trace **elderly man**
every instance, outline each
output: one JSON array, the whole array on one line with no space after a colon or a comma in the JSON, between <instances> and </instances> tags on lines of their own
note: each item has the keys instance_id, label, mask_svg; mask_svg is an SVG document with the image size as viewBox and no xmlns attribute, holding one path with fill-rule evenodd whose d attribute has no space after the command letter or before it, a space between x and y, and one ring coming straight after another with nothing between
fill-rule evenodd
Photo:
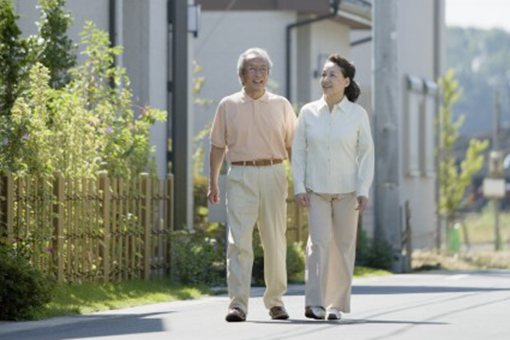
<instances>
[{"instance_id":1,"label":"elderly man","mask_svg":"<svg viewBox=\"0 0 510 340\"><path fill-rule=\"evenodd\" d=\"M219 172L225 156L230 165L226 181L226 198L228 222L227 278L230 302L226 322L246 321L253 260L252 235L255 224L257 224L264 252L264 274L266 289L264 296L264 303L272 319L289 319L281 298L287 289L286 254L286 213L287 181L285 169L282 163L290 154L296 115L287 99L267 91L266 87L272 63L266 51L259 48L250 48L240 55L237 67L242 90L222 99L218 106L211 131L210 170L208 200L214 204L219 203L220 197L218 182Z\"/></svg>"}]
</instances>

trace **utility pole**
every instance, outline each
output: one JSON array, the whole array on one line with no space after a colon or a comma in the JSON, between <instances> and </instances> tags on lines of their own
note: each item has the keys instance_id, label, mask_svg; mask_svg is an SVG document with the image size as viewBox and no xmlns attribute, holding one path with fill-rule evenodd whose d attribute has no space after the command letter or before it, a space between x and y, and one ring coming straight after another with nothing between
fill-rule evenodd
<instances>
[{"instance_id":1,"label":"utility pole","mask_svg":"<svg viewBox=\"0 0 510 340\"><path fill-rule=\"evenodd\" d=\"M491 170L492 174L491 175L496 178L502 178L504 182L504 174L502 162L502 153L500 149L500 140L499 142L500 128L501 104L498 90L496 90L495 95L495 105L493 125L493 150L490 156L492 165L493 165ZM492 201L494 208L494 246L495 251L501 250L501 237L500 233L499 212L499 203L500 199L496 197L492 199Z\"/></svg>"},{"instance_id":2,"label":"utility pole","mask_svg":"<svg viewBox=\"0 0 510 340\"><path fill-rule=\"evenodd\" d=\"M374 38L373 50L374 62L374 89L375 149L376 158L375 163L375 242L389 242L393 250L393 256L394 260L393 271L398 272L406 271L407 266L401 253L401 243L402 239L399 198L399 132L398 119L400 111L400 80L398 63L397 10L397 0L379 0L373 2L374 14L373 34Z\"/></svg>"},{"instance_id":3,"label":"utility pole","mask_svg":"<svg viewBox=\"0 0 510 340\"><path fill-rule=\"evenodd\" d=\"M192 211L193 207L193 202L191 168L191 118L189 114L189 87L188 80L189 76L188 39L188 0L167 0L168 12L168 28L169 32L168 63L170 76L168 82L169 107L168 109L169 115L167 131L167 136L172 139L168 146L167 163L174 176L174 225L175 229L191 228L193 221Z\"/></svg>"}]
</instances>

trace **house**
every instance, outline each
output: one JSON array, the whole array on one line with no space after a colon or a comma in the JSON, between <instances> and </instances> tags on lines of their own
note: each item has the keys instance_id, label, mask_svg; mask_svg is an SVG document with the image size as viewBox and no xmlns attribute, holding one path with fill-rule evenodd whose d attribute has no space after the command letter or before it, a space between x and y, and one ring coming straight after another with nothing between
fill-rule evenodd
<instances>
[{"instance_id":1,"label":"house","mask_svg":"<svg viewBox=\"0 0 510 340\"><path fill-rule=\"evenodd\" d=\"M385 68L385 61L377 58L374 46L376 23L383 23L389 18L377 17L371 1L339 0L338 12L334 13L335 2L326 0L308 1L242 1L196 0L202 9L200 35L193 41L192 58L204 69L201 73L205 80L200 96L218 102L224 95L239 90L239 85L235 67L239 54L248 47L257 46L268 50L274 64L269 87L274 92L287 96L298 109L303 103L320 97L319 74L325 59L330 53L338 52L351 59L357 67L357 79L363 92L359 101L371 115L375 138L377 130L378 110L374 89L387 89L388 84L377 84L376 67ZM397 253L402 247L406 225L411 226L413 246L419 248L435 246L438 222L436 207L437 202L434 119L438 110L436 79L443 73L445 65L445 45L444 0L425 1L413 0L380 1L375 5L387 10L391 5L394 13L393 33L381 32L396 41L393 51L394 84L390 85L395 98L393 111L395 143L392 147L395 161L391 168L395 189L391 198L384 195L377 200L374 192L371 209L364 215L364 228L370 236L377 230L376 224L388 222L393 226L381 226L393 230L387 234ZM213 118L215 104L207 106L195 106L195 129L199 129ZM394 219L381 221L373 207L388 202L393 206L388 214ZM386 158L377 147L376 158ZM385 178L373 185L385 187ZM290 43L290 54L285 54Z\"/></svg>"},{"instance_id":2,"label":"house","mask_svg":"<svg viewBox=\"0 0 510 340\"><path fill-rule=\"evenodd\" d=\"M84 20L91 20L110 34L115 43L124 46L124 54L116 63L127 68L136 97L143 103L174 112L172 104L176 97L167 91L170 85L179 88L179 82L170 81L177 71L187 72L189 81L183 82L182 90L189 94L193 77L204 76L205 82L198 95L212 102L205 105L191 105L191 96L177 96L190 104L187 110L177 113L186 117L185 126L155 126L152 132L152 141L158 147L157 156L161 177L167 173L167 139L170 129L190 132L186 136L188 146L181 153L187 169L191 169L190 145L192 135L203 129L213 116L217 102L224 96L240 89L236 67L238 55L249 47L257 46L267 49L274 63L269 86L272 91L288 97L296 108L320 96L319 75L324 60L330 53L338 52L352 60L357 67L357 79L363 91L359 101L368 111L372 120L378 161L389 177L379 176L376 180L371 207L364 217L364 227L369 235L381 228L389 230L388 237L396 252L400 251L406 224L411 226L413 247L433 247L437 239L435 145L434 118L438 109L436 80L444 71L445 47L444 0L381 0L376 2L361 0L149 0L67 0L67 7L76 19L69 35L76 41ZM170 48L179 37L177 21L185 19L169 9L187 5L200 5L200 15L196 17L190 12L187 22L199 24L179 50ZM35 33L34 21L38 18L35 0L14 0L17 12L21 15L20 26L25 34ZM185 211L182 221L189 225L191 218L191 178L185 174L179 192L186 191L176 212ZM175 67L175 53L188 54L188 58ZM197 74L192 71L194 60L203 70ZM380 76L389 70L393 71L387 80ZM381 139L385 131L390 131L389 140Z\"/></svg>"}]
</instances>

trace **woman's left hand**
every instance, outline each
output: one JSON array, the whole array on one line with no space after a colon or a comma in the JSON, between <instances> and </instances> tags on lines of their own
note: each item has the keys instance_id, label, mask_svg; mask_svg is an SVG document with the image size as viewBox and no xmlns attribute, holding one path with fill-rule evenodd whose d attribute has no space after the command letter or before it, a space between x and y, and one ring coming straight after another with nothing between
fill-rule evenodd
<instances>
[{"instance_id":1,"label":"woman's left hand","mask_svg":"<svg viewBox=\"0 0 510 340\"><path fill-rule=\"evenodd\" d=\"M358 205L355 210L358 210L360 214L362 214L366 208L368 204L368 198L364 196L359 196L357 197Z\"/></svg>"}]
</instances>

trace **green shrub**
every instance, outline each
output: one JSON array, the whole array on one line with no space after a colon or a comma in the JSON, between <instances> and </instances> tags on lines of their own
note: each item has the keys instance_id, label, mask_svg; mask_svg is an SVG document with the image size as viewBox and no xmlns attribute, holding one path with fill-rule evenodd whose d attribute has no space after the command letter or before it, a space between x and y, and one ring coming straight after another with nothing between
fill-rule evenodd
<instances>
[{"instance_id":1,"label":"green shrub","mask_svg":"<svg viewBox=\"0 0 510 340\"><path fill-rule=\"evenodd\" d=\"M26 259L0 246L0 320L16 320L29 319L33 318L33 313L51 300L54 282L39 271L32 267Z\"/></svg>"},{"instance_id":2,"label":"green shrub","mask_svg":"<svg viewBox=\"0 0 510 340\"><path fill-rule=\"evenodd\" d=\"M287 256L286 260L287 266L287 276L289 280L296 280L298 275L304 272L305 266L305 254L301 242L295 242L287 245ZM254 237L254 260L252 272L252 282L256 285L264 285L264 257L263 250L259 238L258 233L255 234L258 235Z\"/></svg>"},{"instance_id":3,"label":"green shrub","mask_svg":"<svg viewBox=\"0 0 510 340\"><path fill-rule=\"evenodd\" d=\"M304 280L304 276L303 276L305 268L305 254L303 244L300 242L295 242L288 245L287 250L287 269L288 277L290 281L298 281L302 282Z\"/></svg>"},{"instance_id":4,"label":"green shrub","mask_svg":"<svg viewBox=\"0 0 510 340\"><path fill-rule=\"evenodd\" d=\"M393 250L391 245L384 239L370 239L362 229L358 239L356 251L356 265L364 266L372 268L391 270L393 263Z\"/></svg>"},{"instance_id":5,"label":"green shrub","mask_svg":"<svg viewBox=\"0 0 510 340\"><path fill-rule=\"evenodd\" d=\"M366 266L370 256L370 241L367 235L365 230L362 229L358 231L356 248L356 265L365 266Z\"/></svg>"},{"instance_id":6,"label":"green shrub","mask_svg":"<svg viewBox=\"0 0 510 340\"><path fill-rule=\"evenodd\" d=\"M208 182L208 178L204 176L194 176L193 181L194 213L194 228L204 230L210 225L208 221L208 204L207 200Z\"/></svg>"},{"instance_id":7,"label":"green shrub","mask_svg":"<svg viewBox=\"0 0 510 340\"><path fill-rule=\"evenodd\" d=\"M223 249L220 242L203 231L199 230L193 231L182 230L174 233L172 237L172 243L173 273L179 282L185 284L204 284L209 286L214 285L224 284L225 272L225 259Z\"/></svg>"}]
</instances>

